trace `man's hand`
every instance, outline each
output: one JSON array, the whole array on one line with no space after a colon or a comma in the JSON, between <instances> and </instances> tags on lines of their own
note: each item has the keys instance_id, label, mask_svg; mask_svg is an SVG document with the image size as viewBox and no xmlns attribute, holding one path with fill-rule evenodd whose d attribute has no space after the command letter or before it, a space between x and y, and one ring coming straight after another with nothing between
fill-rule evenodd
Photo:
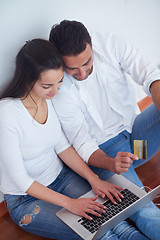
<instances>
[{"instance_id":1,"label":"man's hand","mask_svg":"<svg viewBox=\"0 0 160 240\"><path fill-rule=\"evenodd\" d=\"M135 155L129 152L118 152L115 158L110 157L104 152L100 149L98 149L93 153L89 159L88 163L93 166L101 168L114 172L118 174L122 174L123 172L127 172L130 166L133 162L133 160L138 160L138 157Z\"/></svg>"},{"instance_id":2,"label":"man's hand","mask_svg":"<svg viewBox=\"0 0 160 240\"><path fill-rule=\"evenodd\" d=\"M118 152L114 160L114 172L118 174L122 174L123 172L127 172L130 167L130 166L133 162L133 160L138 160L138 157L135 155L129 152Z\"/></svg>"}]
</instances>

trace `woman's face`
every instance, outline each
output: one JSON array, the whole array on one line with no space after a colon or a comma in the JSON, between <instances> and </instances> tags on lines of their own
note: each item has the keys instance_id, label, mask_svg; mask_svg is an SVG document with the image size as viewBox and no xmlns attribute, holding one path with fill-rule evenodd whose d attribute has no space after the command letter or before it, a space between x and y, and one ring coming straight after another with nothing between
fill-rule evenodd
<instances>
[{"instance_id":1,"label":"woman's face","mask_svg":"<svg viewBox=\"0 0 160 240\"><path fill-rule=\"evenodd\" d=\"M58 68L60 69L52 70L54 69L48 70L47 70L41 73L39 78L36 82L34 86L31 91L32 97L33 95L40 98L48 99L52 99L57 93L58 95L58 90L60 87L62 83L64 74L62 68Z\"/></svg>"}]
</instances>

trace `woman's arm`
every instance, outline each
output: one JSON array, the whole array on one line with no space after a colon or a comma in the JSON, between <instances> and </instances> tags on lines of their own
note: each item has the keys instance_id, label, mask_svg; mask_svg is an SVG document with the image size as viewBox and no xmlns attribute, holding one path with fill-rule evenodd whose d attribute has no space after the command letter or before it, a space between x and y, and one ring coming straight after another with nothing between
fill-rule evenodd
<instances>
[{"instance_id":1,"label":"woman's arm","mask_svg":"<svg viewBox=\"0 0 160 240\"><path fill-rule=\"evenodd\" d=\"M76 172L84 178L88 180L88 181L91 185L94 191L98 195L92 198L85 198L73 199L66 196L62 194L56 192L41 184L36 181L35 180L27 190L26 193L32 196L47 202L63 207L76 214L84 217L90 220L91 220L91 217L86 213L90 213L93 214L97 216L100 216L99 212L100 213L104 211L105 207L101 204L97 202L96 201L99 195L103 197L106 195L110 198L113 203L115 203L115 202L111 194L111 193L116 196L116 197L120 202L120 197L123 197L117 189L122 189L122 188L108 183L99 179L98 177L87 165L79 156L76 152L73 147L69 147L58 155L64 162Z\"/></svg>"},{"instance_id":2,"label":"woman's arm","mask_svg":"<svg viewBox=\"0 0 160 240\"><path fill-rule=\"evenodd\" d=\"M92 219L91 217L86 214L89 213L93 214L97 216L101 216L100 215L97 211L102 212L104 212L105 207L101 204L95 201L96 200L98 196L91 198L87 198L73 199L66 196L62 194L56 192L48 188L41 184L36 181L34 181L31 186L30 186L26 192L28 194L34 197L53 204L63 207L76 214L84 217L90 220ZM96 209L96 213L95 211Z\"/></svg>"},{"instance_id":3,"label":"woman's arm","mask_svg":"<svg viewBox=\"0 0 160 240\"><path fill-rule=\"evenodd\" d=\"M113 195L120 201L121 201L120 197L123 197L121 193L117 190L119 189L123 189L123 188L113 184L108 183L105 181L100 180L99 178L87 165L80 157L74 149L73 147L69 147L64 151L59 154L58 154L61 159L74 171L84 178L89 182L92 187L94 192L100 196L104 198L106 195L114 204L115 202L112 195Z\"/></svg>"}]
</instances>

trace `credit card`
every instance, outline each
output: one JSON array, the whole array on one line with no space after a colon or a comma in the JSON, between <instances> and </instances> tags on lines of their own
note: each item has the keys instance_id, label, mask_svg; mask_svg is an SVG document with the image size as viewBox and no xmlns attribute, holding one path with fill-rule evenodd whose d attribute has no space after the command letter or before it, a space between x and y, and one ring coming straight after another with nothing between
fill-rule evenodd
<instances>
[{"instance_id":1,"label":"credit card","mask_svg":"<svg viewBox=\"0 0 160 240\"><path fill-rule=\"evenodd\" d=\"M134 140L134 154L138 156L139 159L147 159L147 140Z\"/></svg>"}]
</instances>

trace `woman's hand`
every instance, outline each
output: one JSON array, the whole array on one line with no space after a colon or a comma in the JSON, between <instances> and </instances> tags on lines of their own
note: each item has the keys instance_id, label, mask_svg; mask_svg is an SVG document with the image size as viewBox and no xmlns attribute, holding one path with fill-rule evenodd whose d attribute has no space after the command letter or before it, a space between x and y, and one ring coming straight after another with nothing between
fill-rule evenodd
<instances>
[{"instance_id":1,"label":"woman's hand","mask_svg":"<svg viewBox=\"0 0 160 240\"><path fill-rule=\"evenodd\" d=\"M121 198L123 198L123 196L120 192L119 190L123 190L123 188L119 186L112 184L102 180L97 176L97 177L92 183L90 182L91 185L93 190L95 193L103 198L106 196L115 204L116 204L115 200L114 200L113 196L115 196L117 200L121 202Z\"/></svg>"},{"instance_id":2,"label":"woman's hand","mask_svg":"<svg viewBox=\"0 0 160 240\"><path fill-rule=\"evenodd\" d=\"M90 213L96 216L100 217L101 215L98 213L105 213L105 211L103 211L107 208L105 206L97 202L96 201L98 197L98 194L97 196L90 198L85 198L73 199L69 198L65 207L68 210L73 213L86 218L87 219L92 220L92 216L91 218L87 213Z\"/></svg>"}]
</instances>

